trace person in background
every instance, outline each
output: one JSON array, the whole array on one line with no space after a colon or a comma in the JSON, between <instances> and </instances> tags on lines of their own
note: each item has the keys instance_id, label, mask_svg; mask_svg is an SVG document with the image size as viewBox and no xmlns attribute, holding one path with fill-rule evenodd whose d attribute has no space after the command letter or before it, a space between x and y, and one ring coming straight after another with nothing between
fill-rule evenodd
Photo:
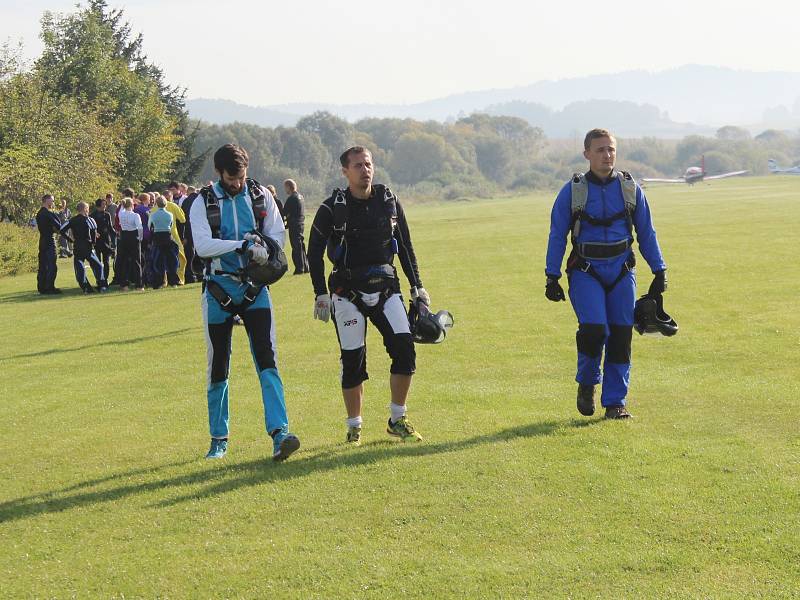
<instances>
[{"instance_id":1,"label":"person in background","mask_svg":"<svg viewBox=\"0 0 800 600\"><path fill-rule=\"evenodd\" d=\"M57 274L57 267L56 248L54 238L54 234L60 230L61 224L59 217L53 210L54 198L52 194L46 194L42 197L40 210L36 214L35 221L40 235L38 253L37 290L41 295L60 294L61 290L55 287L55 282Z\"/></svg>"},{"instance_id":2,"label":"person in background","mask_svg":"<svg viewBox=\"0 0 800 600\"><path fill-rule=\"evenodd\" d=\"M84 293L92 293L96 290L89 284L84 262L88 260L90 267L94 274L97 287L100 292L105 292L108 288L104 274L103 267L94 250L94 245L97 239L97 227L95 222L89 215L89 205L84 202L79 202L76 208L78 213L67 222L61 226L60 233L64 234L71 230L74 240L74 254L73 258L76 280Z\"/></svg>"},{"instance_id":3,"label":"person in background","mask_svg":"<svg viewBox=\"0 0 800 600\"><path fill-rule=\"evenodd\" d=\"M110 263L110 259L114 257L114 252L111 239L113 228L110 217L106 211L106 200L102 199L95 200L95 208L89 216L95 221L97 228L97 239L95 243L95 250L102 263L106 279L108 279Z\"/></svg>"},{"instance_id":4,"label":"person in background","mask_svg":"<svg viewBox=\"0 0 800 600\"><path fill-rule=\"evenodd\" d=\"M297 184L293 179L286 179L284 183L284 189L287 195L284 205L284 212L290 240L295 275L309 273L309 268L304 241L304 224L305 214L304 197L299 193Z\"/></svg>"},{"instance_id":5,"label":"person in background","mask_svg":"<svg viewBox=\"0 0 800 600\"><path fill-rule=\"evenodd\" d=\"M73 251L72 244L67 236L59 236L59 258L67 258L73 256ZM58 217L61 224L66 223L73 216L65 201L63 199L59 201L58 208Z\"/></svg>"},{"instance_id":6,"label":"person in background","mask_svg":"<svg viewBox=\"0 0 800 600\"><path fill-rule=\"evenodd\" d=\"M141 252L141 242L143 238L143 226L140 214L134 211L134 204L132 199L127 197L122 200L122 209L119 216L121 230L118 250L119 258L116 265L120 269L119 282L122 291L127 291L129 284L133 284L138 291L143 291Z\"/></svg>"},{"instance_id":7,"label":"person in background","mask_svg":"<svg viewBox=\"0 0 800 600\"><path fill-rule=\"evenodd\" d=\"M153 267L154 277L152 282L154 290L160 288L163 284L165 272L169 287L178 286L178 258L177 245L173 238L172 233L174 222L173 215L165 208L170 203L162 196L158 196L156 200L156 208L149 216L149 227L152 233L153 261Z\"/></svg>"}]
</instances>

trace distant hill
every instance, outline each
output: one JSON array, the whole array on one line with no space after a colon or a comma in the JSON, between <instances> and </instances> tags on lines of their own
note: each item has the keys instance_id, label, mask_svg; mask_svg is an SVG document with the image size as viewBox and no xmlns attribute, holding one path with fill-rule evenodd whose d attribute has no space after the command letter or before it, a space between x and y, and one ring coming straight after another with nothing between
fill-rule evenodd
<instances>
[{"instance_id":1,"label":"distant hill","mask_svg":"<svg viewBox=\"0 0 800 600\"><path fill-rule=\"evenodd\" d=\"M446 121L478 111L487 111L496 114L542 113L543 109L523 104L533 104L552 112L549 118L539 123L525 116L532 124L542 127L549 137L564 137L572 129L583 129L586 123L595 123L612 115L612 121L625 125L629 120L642 126L626 125L629 136L650 135L672 137L712 130L721 125L728 124L754 127L779 113L787 126L800 126L800 72L757 72L696 65L688 65L674 69L656 72L634 71L540 82L517 88L467 92L425 102L407 105L296 103L255 108L224 100L189 100L186 105L193 117L217 124L238 121L260 124L265 126L292 125L303 115L325 110L351 121L367 117L391 117ZM594 99L616 102L598 105ZM595 114L601 105L602 115Z\"/></svg>"}]
</instances>

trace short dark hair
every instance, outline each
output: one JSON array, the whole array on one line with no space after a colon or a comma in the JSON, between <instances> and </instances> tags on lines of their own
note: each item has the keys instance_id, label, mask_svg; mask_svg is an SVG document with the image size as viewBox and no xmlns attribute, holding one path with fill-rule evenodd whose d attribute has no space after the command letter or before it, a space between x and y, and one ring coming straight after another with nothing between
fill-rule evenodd
<instances>
[{"instance_id":1,"label":"short dark hair","mask_svg":"<svg viewBox=\"0 0 800 600\"><path fill-rule=\"evenodd\" d=\"M168 185L167 188L170 189L180 189L180 187L179 183L175 181L171 181Z\"/></svg>"},{"instance_id":2,"label":"short dark hair","mask_svg":"<svg viewBox=\"0 0 800 600\"><path fill-rule=\"evenodd\" d=\"M352 146L345 151L341 154L340 159L341 166L345 168L349 166L349 162L350 156L354 154L367 153L371 156L372 154L368 149L362 146Z\"/></svg>"},{"instance_id":3,"label":"short dark hair","mask_svg":"<svg viewBox=\"0 0 800 600\"><path fill-rule=\"evenodd\" d=\"M110 193L107 193L105 197L106 199L113 198L113 194L109 192Z\"/></svg>"},{"instance_id":4,"label":"short dark hair","mask_svg":"<svg viewBox=\"0 0 800 600\"><path fill-rule=\"evenodd\" d=\"M247 151L240 146L232 144L226 144L218 149L214 155L214 168L221 173L226 172L230 175L235 175L248 167L249 161L249 157Z\"/></svg>"},{"instance_id":5,"label":"short dark hair","mask_svg":"<svg viewBox=\"0 0 800 600\"><path fill-rule=\"evenodd\" d=\"M601 128L595 128L586 133L584 140L584 149L588 151L591 145L591 140L604 137L615 138L607 129Z\"/></svg>"},{"instance_id":6,"label":"short dark hair","mask_svg":"<svg viewBox=\"0 0 800 600\"><path fill-rule=\"evenodd\" d=\"M105 200L106 199L99 198L94 203L96 207L100 207Z\"/></svg>"},{"instance_id":7,"label":"short dark hair","mask_svg":"<svg viewBox=\"0 0 800 600\"><path fill-rule=\"evenodd\" d=\"M134 198L132 197L136 194L132 188L128 187L123 190L123 197Z\"/></svg>"}]
</instances>

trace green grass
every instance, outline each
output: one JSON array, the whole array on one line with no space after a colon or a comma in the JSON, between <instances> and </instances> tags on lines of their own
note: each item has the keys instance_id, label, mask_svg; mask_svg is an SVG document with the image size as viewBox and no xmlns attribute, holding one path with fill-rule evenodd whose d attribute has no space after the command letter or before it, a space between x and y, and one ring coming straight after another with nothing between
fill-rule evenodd
<instances>
[{"instance_id":1,"label":"green grass","mask_svg":"<svg viewBox=\"0 0 800 600\"><path fill-rule=\"evenodd\" d=\"M635 337L630 407L636 418L624 423L581 418L574 407L575 319L567 303L551 304L543 297L543 262L552 196L413 206L408 210L424 280L435 307L451 309L457 321L445 345L418 347L418 370L409 404L412 419L427 441L412 447L386 438L388 360L376 332L371 333L363 447L346 449L334 330L311 319L313 296L308 279L288 276L274 287L280 360L292 425L304 445L285 465L272 464L254 372L242 329L234 331L231 450L223 462L206 462L205 353L197 288L86 297L76 294L69 263L61 260L58 284L71 292L58 299L35 296L35 274L0 280L2 443L0 510L0 588L3 597L220 597L379 598L394 596L434 598L603 597L800 597L800 310L798 181L793 178L753 178L689 187L654 188L648 192L671 277L666 308L680 323L680 334L670 340ZM644 290L651 280L642 261L639 286Z\"/></svg>"}]
</instances>

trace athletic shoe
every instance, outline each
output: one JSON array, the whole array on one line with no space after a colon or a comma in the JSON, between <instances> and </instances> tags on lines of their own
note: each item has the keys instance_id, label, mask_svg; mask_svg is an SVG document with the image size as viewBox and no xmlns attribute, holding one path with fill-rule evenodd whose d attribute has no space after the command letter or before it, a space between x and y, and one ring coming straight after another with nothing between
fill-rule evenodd
<instances>
[{"instance_id":1,"label":"athletic shoe","mask_svg":"<svg viewBox=\"0 0 800 600\"><path fill-rule=\"evenodd\" d=\"M595 402L594 397L595 389L595 385L589 385L579 384L577 394L577 408L580 414L587 416L592 416L595 411Z\"/></svg>"},{"instance_id":2,"label":"athletic shoe","mask_svg":"<svg viewBox=\"0 0 800 600\"><path fill-rule=\"evenodd\" d=\"M223 458L226 454L228 445L228 440L224 439L212 438L209 450L205 457L207 459L219 459Z\"/></svg>"},{"instance_id":3,"label":"athletic shoe","mask_svg":"<svg viewBox=\"0 0 800 600\"><path fill-rule=\"evenodd\" d=\"M90 285L87 285L83 290L84 294L88 294L95 293L95 289Z\"/></svg>"},{"instance_id":4,"label":"athletic shoe","mask_svg":"<svg viewBox=\"0 0 800 600\"><path fill-rule=\"evenodd\" d=\"M300 447L300 441L298 437L290 433L282 431L273 438L274 453L273 451L273 460L277 462L281 462L285 460Z\"/></svg>"},{"instance_id":5,"label":"athletic shoe","mask_svg":"<svg viewBox=\"0 0 800 600\"><path fill-rule=\"evenodd\" d=\"M417 432L415 430L413 426L408 420L406 416L404 416L394 423L389 418L387 425L387 433L392 436L401 438L404 442L409 440L414 441L422 441L423 439L421 435Z\"/></svg>"},{"instance_id":6,"label":"athletic shoe","mask_svg":"<svg viewBox=\"0 0 800 600\"><path fill-rule=\"evenodd\" d=\"M352 426L348 428L346 439L346 443L355 446L360 446L361 442L361 426Z\"/></svg>"},{"instance_id":7,"label":"athletic shoe","mask_svg":"<svg viewBox=\"0 0 800 600\"><path fill-rule=\"evenodd\" d=\"M627 419L632 418L632 414L628 412L625 406L614 406L610 407L607 407L605 413L605 419Z\"/></svg>"}]
</instances>

